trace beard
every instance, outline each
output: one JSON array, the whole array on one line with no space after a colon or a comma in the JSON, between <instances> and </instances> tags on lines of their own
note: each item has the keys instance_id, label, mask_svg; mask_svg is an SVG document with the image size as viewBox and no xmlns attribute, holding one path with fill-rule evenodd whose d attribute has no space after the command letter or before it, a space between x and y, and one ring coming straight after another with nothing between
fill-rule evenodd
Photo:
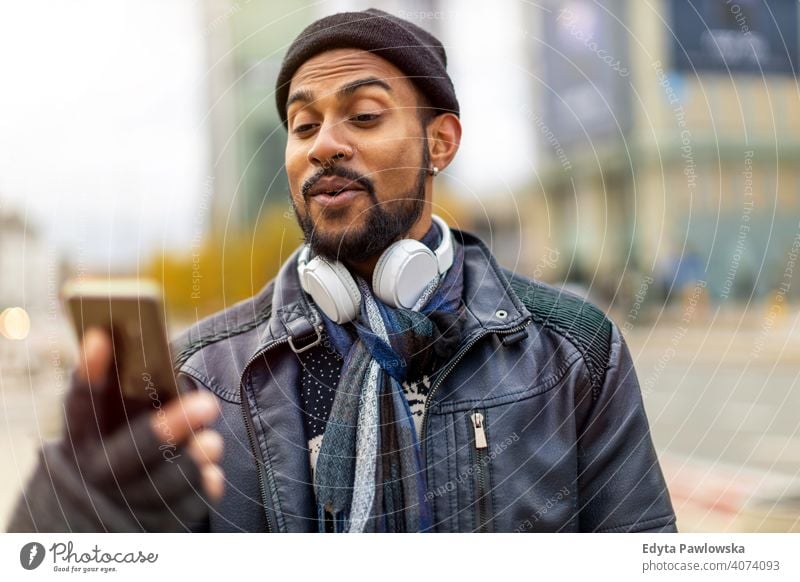
<instances>
[{"instance_id":1,"label":"beard","mask_svg":"<svg viewBox=\"0 0 800 582\"><path fill-rule=\"evenodd\" d=\"M389 202L380 203L376 195L374 185L371 180L347 168L334 165L323 168L303 184L302 190L304 199L308 201L307 193L322 176L336 176L348 179L362 186L373 204L362 214L364 218L361 225L352 224L344 232L330 233L318 228L308 210L304 216L300 214L292 198L292 205L299 224L303 230L305 241L310 246L313 255L319 255L331 261L354 262L361 262L381 254L388 246L404 237L421 217L425 204L425 181L430 163L426 137L423 144L421 169L418 173L416 182L412 189ZM326 209L327 216L335 216L332 212Z\"/></svg>"}]
</instances>

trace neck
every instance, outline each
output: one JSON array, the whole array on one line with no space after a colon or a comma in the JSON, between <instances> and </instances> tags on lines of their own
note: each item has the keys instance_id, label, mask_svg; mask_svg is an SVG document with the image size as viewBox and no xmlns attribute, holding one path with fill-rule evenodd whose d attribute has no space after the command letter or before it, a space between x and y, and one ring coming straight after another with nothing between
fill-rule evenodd
<instances>
[{"instance_id":1,"label":"neck","mask_svg":"<svg viewBox=\"0 0 800 582\"><path fill-rule=\"evenodd\" d=\"M379 256L375 256L363 261L347 261L346 265L352 272L357 274L367 282L371 282L373 272L378 260Z\"/></svg>"}]
</instances>

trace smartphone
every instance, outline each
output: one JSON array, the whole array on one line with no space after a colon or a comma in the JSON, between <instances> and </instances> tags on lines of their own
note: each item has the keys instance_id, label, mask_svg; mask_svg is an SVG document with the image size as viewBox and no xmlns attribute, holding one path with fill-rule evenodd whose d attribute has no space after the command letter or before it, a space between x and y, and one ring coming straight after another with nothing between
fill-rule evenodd
<instances>
[{"instance_id":1,"label":"smartphone","mask_svg":"<svg viewBox=\"0 0 800 582\"><path fill-rule=\"evenodd\" d=\"M154 281L148 279L128 278L85 278L67 281L62 288L62 297L80 343L86 330L92 327L104 328L111 336L116 369L111 372L118 374L119 384L125 398L141 400L150 399L164 402L179 394L173 370L160 286Z\"/></svg>"}]
</instances>

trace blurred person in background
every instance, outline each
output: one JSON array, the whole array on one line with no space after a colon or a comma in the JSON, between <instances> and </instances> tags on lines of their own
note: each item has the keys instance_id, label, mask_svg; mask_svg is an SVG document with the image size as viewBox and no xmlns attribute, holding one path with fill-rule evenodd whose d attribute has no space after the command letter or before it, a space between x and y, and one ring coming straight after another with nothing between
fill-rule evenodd
<instances>
[{"instance_id":1,"label":"blurred person in background","mask_svg":"<svg viewBox=\"0 0 800 582\"><path fill-rule=\"evenodd\" d=\"M674 511L653 446L631 355L617 327L598 308L583 299L501 268L483 242L469 233L453 229L433 213L433 181L455 158L461 138L459 106L440 41L416 25L378 10L329 15L306 28L289 47L277 81L276 102L288 136L285 159L294 210L306 242L289 257L278 275L255 296L195 324L174 344L175 369L184 394L165 409L166 423L122 400L109 370L114 355L105 332L88 333L65 409L66 426L61 441L43 446L41 461L15 511L10 531L265 531L276 532L537 531L676 531Z\"/></svg>"}]
</instances>

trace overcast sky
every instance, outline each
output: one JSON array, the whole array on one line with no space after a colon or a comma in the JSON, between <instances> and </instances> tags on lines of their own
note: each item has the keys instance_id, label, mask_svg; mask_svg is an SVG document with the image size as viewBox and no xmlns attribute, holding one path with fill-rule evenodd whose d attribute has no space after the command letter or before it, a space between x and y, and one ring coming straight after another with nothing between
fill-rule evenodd
<instances>
[{"instance_id":1,"label":"overcast sky","mask_svg":"<svg viewBox=\"0 0 800 582\"><path fill-rule=\"evenodd\" d=\"M207 127L203 120L207 98L204 82L204 49L198 2L190 0L83 0L75 3L56 0L0 0L0 203L5 209L15 208L43 231L46 237L90 264L117 263L135 259L138 251L186 245L196 227L194 205L208 176Z\"/></svg>"}]
</instances>

